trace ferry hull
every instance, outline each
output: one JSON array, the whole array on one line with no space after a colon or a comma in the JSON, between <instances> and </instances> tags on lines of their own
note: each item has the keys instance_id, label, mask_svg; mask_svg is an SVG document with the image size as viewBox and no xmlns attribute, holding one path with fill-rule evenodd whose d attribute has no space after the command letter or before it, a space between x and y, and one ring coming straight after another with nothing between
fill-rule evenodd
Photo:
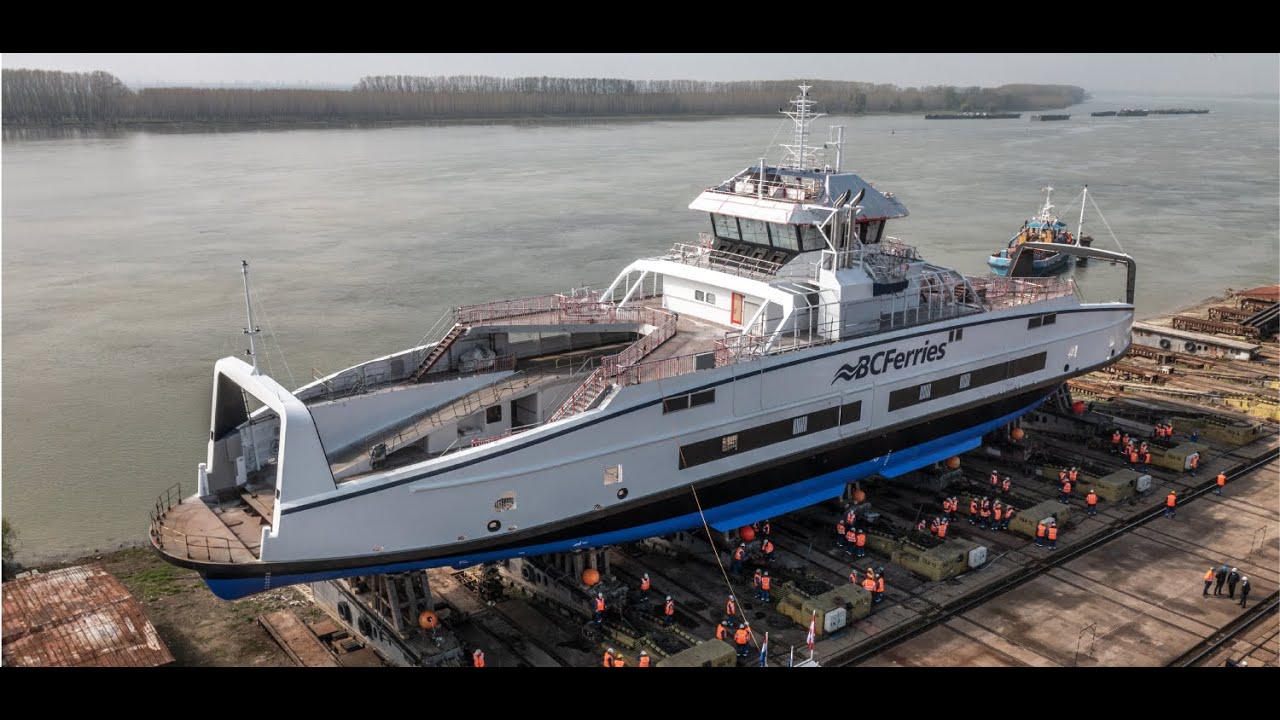
<instances>
[{"instance_id":1,"label":"ferry hull","mask_svg":"<svg viewBox=\"0 0 1280 720\"><path fill-rule=\"evenodd\" d=\"M1056 382L1047 388L1042 387L907 427L875 439L860 439L705 481L697 487L702 513L687 488L607 517L571 520L531 534L522 540L509 537L471 548L463 544L398 553L394 556L371 556L313 561L227 565L165 559L200 571L214 595L231 601L285 585L361 575L408 571L443 566L461 567L513 557L551 553L627 542L699 527L703 521L720 530L728 530L765 517L776 516L842 495L847 484L874 474L892 478L979 446L983 435L1031 411L1059 386ZM966 429L948 432L959 424ZM839 468L822 472L834 464Z\"/></svg>"},{"instance_id":2,"label":"ferry hull","mask_svg":"<svg viewBox=\"0 0 1280 720\"><path fill-rule=\"evenodd\" d=\"M1069 265L1070 257L1062 254L1057 254L1046 260L1037 260L1033 262L1033 277L1045 277L1057 274L1066 270ZM1010 258L993 256L988 258L988 264L993 274L1004 277L1008 275L1010 267Z\"/></svg>"}]
</instances>

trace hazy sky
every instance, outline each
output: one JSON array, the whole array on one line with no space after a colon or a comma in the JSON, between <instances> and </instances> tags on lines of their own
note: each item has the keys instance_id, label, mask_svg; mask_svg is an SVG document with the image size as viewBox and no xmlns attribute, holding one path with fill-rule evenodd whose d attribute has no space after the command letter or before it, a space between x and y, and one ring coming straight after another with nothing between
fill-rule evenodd
<instances>
[{"instance_id":1,"label":"hazy sky","mask_svg":"<svg viewBox=\"0 0 1280 720\"><path fill-rule=\"evenodd\" d=\"M1122 90L1147 92L1244 94L1280 92L1280 54L1056 54L807 54L801 62L781 63L776 55L748 54L60 54L7 53L0 56L2 67L74 71L106 70L129 84L184 83L295 83L352 85L365 75L400 74L410 75L577 76L665 79L727 80L808 78L888 83L906 87L926 85L989 86L1018 82L1073 84L1091 91Z\"/></svg>"}]
</instances>

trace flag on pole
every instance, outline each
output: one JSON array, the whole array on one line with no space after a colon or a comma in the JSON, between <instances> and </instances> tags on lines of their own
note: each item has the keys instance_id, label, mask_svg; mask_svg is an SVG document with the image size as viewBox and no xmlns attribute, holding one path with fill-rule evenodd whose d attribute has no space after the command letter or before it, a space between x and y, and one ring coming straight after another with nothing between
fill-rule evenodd
<instances>
[{"instance_id":1,"label":"flag on pole","mask_svg":"<svg viewBox=\"0 0 1280 720\"><path fill-rule=\"evenodd\" d=\"M768 646L768 634L766 631L763 643L762 642L760 653L760 667L766 667L766 662Z\"/></svg>"},{"instance_id":2,"label":"flag on pole","mask_svg":"<svg viewBox=\"0 0 1280 720\"><path fill-rule=\"evenodd\" d=\"M806 640L812 655L815 641L816 619L816 610L812 617Z\"/></svg>"}]
</instances>

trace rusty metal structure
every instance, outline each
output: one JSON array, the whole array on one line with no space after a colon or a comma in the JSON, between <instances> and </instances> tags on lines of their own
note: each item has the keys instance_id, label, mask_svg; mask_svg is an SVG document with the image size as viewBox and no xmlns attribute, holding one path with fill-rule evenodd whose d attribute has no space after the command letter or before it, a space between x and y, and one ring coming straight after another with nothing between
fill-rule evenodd
<instances>
[{"instance_id":1,"label":"rusty metal structure","mask_svg":"<svg viewBox=\"0 0 1280 720\"><path fill-rule=\"evenodd\" d=\"M3 663L8 666L43 667L152 667L170 664L175 660L137 601L119 581L100 566L95 564L64 568L48 572L25 575L3 584Z\"/></svg>"}]
</instances>

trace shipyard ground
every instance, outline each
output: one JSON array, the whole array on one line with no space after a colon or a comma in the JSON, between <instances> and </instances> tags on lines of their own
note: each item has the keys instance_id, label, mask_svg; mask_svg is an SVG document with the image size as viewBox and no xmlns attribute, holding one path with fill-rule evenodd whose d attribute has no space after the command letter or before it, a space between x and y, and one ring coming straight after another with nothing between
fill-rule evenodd
<instances>
[{"instance_id":1,"label":"shipyard ground","mask_svg":"<svg viewBox=\"0 0 1280 720\"><path fill-rule=\"evenodd\" d=\"M1110 666L1217 665L1246 658L1250 667L1277 665L1276 591L1280 580L1280 345L1267 339L1255 361L1130 353L1120 371L1099 372L1072 382L1072 399L1093 404L1085 413L1066 405L1033 412L1021 422L1024 437L1014 442L1005 428L982 447L961 457L959 469L932 468L891 480L871 479L859 485L876 517L866 558L856 560L835 544L834 525L844 506L835 500L772 519L774 589L769 604L755 599L749 580L725 576L737 534L695 531L592 552L428 572L432 608L440 624L421 664L468 665L471 648L483 649L487 666L599 666L606 647L621 651L632 668L642 648L661 666L758 665L760 641L768 631L770 665L810 656L805 640L812 609L845 610L843 626L824 631L820 614L814 657L821 665L900 666ZM299 654L282 652L258 618L284 609L319 634L360 635L355 619L325 618L308 588L287 588L235 602L218 601L190 571L166 565L147 550L127 550L100 560L136 594L181 665L285 665ZM1020 511L1059 512L1058 549L1039 548L1029 536L980 529L960 513L944 542L913 530L917 521L939 515L941 497L992 494L986 480L992 468L1014 479L1010 500ZM1154 463L1147 471L1131 470L1099 434L1110 417L1136 429L1172 416L1179 443L1205 418L1216 429L1197 433L1203 460L1196 476ZM1057 504L1056 468L1072 464L1094 478L1151 478L1116 501L1102 500L1097 516L1086 515L1083 495L1073 491L1069 506ZM736 660L733 649L711 639L732 591L754 633L747 660ZM1224 596L1202 597L1204 569L1225 563L1238 568L1253 584L1247 609ZM870 566L885 568L886 598L873 608L847 575ZM587 599L600 589L609 600L603 624L592 623ZM415 643L417 606L390 633ZM1231 298L1214 298L1178 314L1206 316L1208 308L1231 305ZM1174 520L1163 517L1162 506L1169 489L1182 497ZM662 599L670 594L678 608L671 628L662 624ZM654 585L647 603L639 602L639 577L647 571ZM1220 497L1208 486L1220 469L1231 479ZM589 590L581 580L586 567L597 569L602 580ZM971 568L962 559L978 545L987 550ZM340 580L335 585L368 597L370 591ZM961 563L935 561L953 548ZM748 567L762 563L756 540Z\"/></svg>"}]
</instances>

